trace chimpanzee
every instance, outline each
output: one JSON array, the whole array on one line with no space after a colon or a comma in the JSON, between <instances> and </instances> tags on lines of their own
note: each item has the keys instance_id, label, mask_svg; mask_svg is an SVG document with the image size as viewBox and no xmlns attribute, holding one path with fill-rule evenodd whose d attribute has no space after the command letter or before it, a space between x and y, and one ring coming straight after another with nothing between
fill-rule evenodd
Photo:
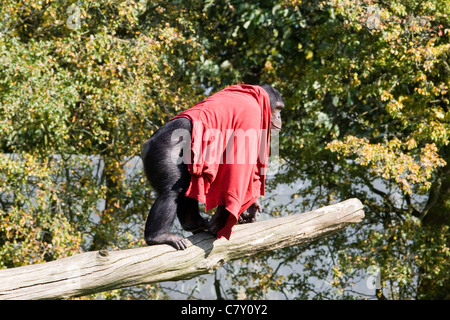
<instances>
[{"instance_id":1,"label":"chimpanzee","mask_svg":"<svg viewBox=\"0 0 450 320\"><path fill-rule=\"evenodd\" d=\"M194 150L194 137L206 125L210 130L212 126L220 127L223 132L239 128L249 131L253 126L262 132L257 139L270 139L270 132L281 130L281 113L284 103L279 92L269 85L235 85L224 89L174 118L155 132L142 146L141 156L143 161L145 173L151 185L158 195L149 213L145 227L145 240L148 245L161 244L168 244L179 250L187 248L186 240L169 232L176 214L183 229L195 233L206 231L219 237L219 232L228 225L230 229L236 222L243 223L255 221L256 211L261 211L259 196L264 194L264 176L256 173L256 166L236 163L224 163L225 156L220 154L217 163L199 165L195 159L199 149ZM216 212L209 221L200 216L198 201L205 202L207 210L217 207ZM224 153L231 141L224 141L225 134L219 134L224 144L217 139L218 153ZM208 148L214 139L200 137L198 143ZM262 147L259 142L250 152L259 153ZM241 190L234 193L229 190L233 188ZM185 161L176 161L177 155ZM230 230L225 236L229 239ZM181 132L185 135L173 135ZM209 148L209 153L215 148Z\"/></svg>"}]
</instances>

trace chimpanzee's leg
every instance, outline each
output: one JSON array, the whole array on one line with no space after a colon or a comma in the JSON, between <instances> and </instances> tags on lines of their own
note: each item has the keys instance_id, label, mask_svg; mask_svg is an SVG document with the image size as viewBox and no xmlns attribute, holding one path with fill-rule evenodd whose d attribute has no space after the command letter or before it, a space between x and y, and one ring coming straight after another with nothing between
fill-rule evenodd
<instances>
[{"instance_id":1,"label":"chimpanzee's leg","mask_svg":"<svg viewBox=\"0 0 450 320\"><path fill-rule=\"evenodd\" d=\"M199 212L198 201L192 198L184 196L180 196L179 200L178 205L177 215L181 225L184 230L194 233L202 232L207 230L207 220L201 217Z\"/></svg>"},{"instance_id":2,"label":"chimpanzee's leg","mask_svg":"<svg viewBox=\"0 0 450 320\"><path fill-rule=\"evenodd\" d=\"M148 245L159 244L163 244L163 243L171 245L178 250L182 250L187 247L187 243L183 238L170 233L170 228L174 220L177 209L177 202L178 194L175 192L162 192L157 198L150 210L145 227L145 240Z\"/></svg>"},{"instance_id":3,"label":"chimpanzee's leg","mask_svg":"<svg viewBox=\"0 0 450 320\"><path fill-rule=\"evenodd\" d=\"M188 198L184 195L190 183L190 175L185 162L177 162L177 156L182 155L187 142L190 147L190 139L177 139L178 135L173 135L174 131L178 129L186 130L188 133L192 132L192 124L188 119L180 118L172 121L162 127L148 140L144 144L142 148L142 156L145 172L150 183L158 195L157 199L150 210L145 227L145 238L147 245L168 243L177 249L184 249L188 246L186 240L180 237L170 233L170 228L173 222L175 215L177 214L183 227L189 229L189 231L196 231L203 228L206 223L200 216L198 210L198 203L193 199Z\"/></svg>"},{"instance_id":4,"label":"chimpanzee's leg","mask_svg":"<svg viewBox=\"0 0 450 320\"><path fill-rule=\"evenodd\" d=\"M229 211L225 209L225 205L219 205L216 210L216 211L208 223L208 230L211 234L216 235L218 231L222 229L226 224L230 213Z\"/></svg>"}]
</instances>

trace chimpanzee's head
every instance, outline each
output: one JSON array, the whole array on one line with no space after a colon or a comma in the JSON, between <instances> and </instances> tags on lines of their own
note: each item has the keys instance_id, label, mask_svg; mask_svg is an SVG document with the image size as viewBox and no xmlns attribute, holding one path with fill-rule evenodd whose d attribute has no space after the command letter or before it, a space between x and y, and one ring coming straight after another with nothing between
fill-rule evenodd
<instances>
[{"instance_id":1,"label":"chimpanzee's head","mask_svg":"<svg viewBox=\"0 0 450 320\"><path fill-rule=\"evenodd\" d=\"M284 107L284 103L282 99L281 94L275 89L269 85L263 84L265 85L260 85L268 94L270 99L271 113L271 130L277 130L277 131L281 130L282 124L281 115L281 111Z\"/></svg>"}]
</instances>

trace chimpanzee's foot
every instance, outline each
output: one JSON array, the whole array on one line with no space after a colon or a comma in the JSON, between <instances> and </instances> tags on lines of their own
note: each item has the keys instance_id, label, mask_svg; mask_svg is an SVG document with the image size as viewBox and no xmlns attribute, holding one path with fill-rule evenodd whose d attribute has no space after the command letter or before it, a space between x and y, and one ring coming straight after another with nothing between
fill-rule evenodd
<instances>
[{"instance_id":1,"label":"chimpanzee's foot","mask_svg":"<svg viewBox=\"0 0 450 320\"><path fill-rule=\"evenodd\" d=\"M251 214L247 212L243 212L239 217L238 222L239 224L252 223L256 221L255 215L251 215Z\"/></svg>"},{"instance_id":2,"label":"chimpanzee's foot","mask_svg":"<svg viewBox=\"0 0 450 320\"><path fill-rule=\"evenodd\" d=\"M203 218L199 218L196 222L197 223L188 224L190 225L186 224L182 225L183 229L186 231L191 232L194 234L206 231L208 230L208 222L207 220Z\"/></svg>"},{"instance_id":3,"label":"chimpanzee's foot","mask_svg":"<svg viewBox=\"0 0 450 320\"><path fill-rule=\"evenodd\" d=\"M145 239L147 244L149 245L168 244L172 246L176 249L178 250L182 250L186 249L188 245L186 239L183 238L170 233L164 233L166 234L162 234L155 236L146 236Z\"/></svg>"},{"instance_id":4,"label":"chimpanzee's foot","mask_svg":"<svg viewBox=\"0 0 450 320\"><path fill-rule=\"evenodd\" d=\"M218 206L216 212L210 220L207 225L208 225L208 230L211 234L216 235L218 231L222 229L226 225L230 212L223 207L225 206Z\"/></svg>"}]
</instances>

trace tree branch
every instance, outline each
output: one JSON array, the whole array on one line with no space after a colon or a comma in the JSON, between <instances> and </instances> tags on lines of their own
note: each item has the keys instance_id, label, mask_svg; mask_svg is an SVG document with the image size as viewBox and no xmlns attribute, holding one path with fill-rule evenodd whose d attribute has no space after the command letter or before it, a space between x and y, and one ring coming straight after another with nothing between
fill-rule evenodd
<instances>
[{"instance_id":1,"label":"tree branch","mask_svg":"<svg viewBox=\"0 0 450 320\"><path fill-rule=\"evenodd\" d=\"M270 220L235 226L230 240L218 239L206 233L197 234L188 238L189 246L184 251L178 251L167 245L161 245L118 251L103 250L85 253L47 263L0 270L0 299L58 299L85 295L139 284L188 279L204 274L210 273L227 261L253 255L263 251L273 250L290 246L302 245L324 237L343 229L352 223L360 222L364 216L362 203L357 199L350 199L339 203L308 212Z\"/></svg>"}]
</instances>

